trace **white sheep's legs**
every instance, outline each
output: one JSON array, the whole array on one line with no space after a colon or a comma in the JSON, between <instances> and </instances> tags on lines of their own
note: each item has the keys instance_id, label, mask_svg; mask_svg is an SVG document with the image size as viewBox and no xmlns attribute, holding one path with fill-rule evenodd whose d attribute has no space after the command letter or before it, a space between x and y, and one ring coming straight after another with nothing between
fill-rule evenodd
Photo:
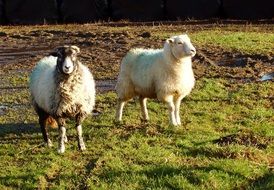
<instances>
[{"instance_id":1,"label":"white sheep's legs","mask_svg":"<svg viewBox=\"0 0 274 190\"><path fill-rule=\"evenodd\" d=\"M82 125L77 125L76 129L77 127L78 139L78 145L79 149L83 151L84 150L86 150L86 148L82 135Z\"/></svg>"},{"instance_id":2,"label":"white sheep's legs","mask_svg":"<svg viewBox=\"0 0 274 190\"><path fill-rule=\"evenodd\" d=\"M52 147L53 145L51 140L49 138L47 143L48 147Z\"/></svg>"},{"instance_id":3,"label":"white sheep's legs","mask_svg":"<svg viewBox=\"0 0 274 190\"><path fill-rule=\"evenodd\" d=\"M61 153L60 154L65 152L65 141L67 140L66 133L66 128L64 127L65 125L65 119L61 118L58 118L56 119L59 127L58 129L59 129L58 147L57 151L59 152L57 153Z\"/></svg>"},{"instance_id":4,"label":"white sheep's legs","mask_svg":"<svg viewBox=\"0 0 274 190\"><path fill-rule=\"evenodd\" d=\"M121 121L122 119L122 114L124 106L126 102L119 99L118 100L118 101L116 113L116 121Z\"/></svg>"},{"instance_id":5,"label":"white sheep's legs","mask_svg":"<svg viewBox=\"0 0 274 190\"><path fill-rule=\"evenodd\" d=\"M65 144L64 146L66 135L66 128L64 126L60 126L59 129L59 140L58 149L58 153L64 153L65 151Z\"/></svg>"},{"instance_id":6,"label":"white sheep's legs","mask_svg":"<svg viewBox=\"0 0 274 190\"><path fill-rule=\"evenodd\" d=\"M68 141L66 134L64 137L64 142L67 143Z\"/></svg>"},{"instance_id":7,"label":"white sheep's legs","mask_svg":"<svg viewBox=\"0 0 274 190\"><path fill-rule=\"evenodd\" d=\"M147 98L141 97L139 99L141 107L142 119L146 121L150 120L149 119L147 108Z\"/></svg>"},{"instance_id":8,"label":"white sheep's legs","mask_svg":"<svg viewBox=\"0 0 274 190\"><path fill-rule=\"evenodd\" d=\"M174 100L175 108L175 118L178 125L181 125L180 114L179 115L180 110L180 106L182 98L183 97L179 97Z\"/></svg>"},{"instance_id":9,"label":"white sheep's legs","mask_svg":"<svg viewBox=\"0 0 274 190\"><path fill-rule=\"evenodd\" d=\"M169 112L170 121L171 125L177 126L178 125L176 120L175 113L175 106L173 100L173 96L169 96L165 98L165 102L167 103Z\"/></svg>"},{"instance_id":10,"label":"white sheep's legs","mask_svg":"<svg viewBox=\"0 0 274 190\"><path fill-rule=\"evenodd\" d=\"M82 127L81 123L82 123L85 117L85 114L81 113L77 115L76 118L76 126L78 137L78 148L82 151L86 150L86 147L83 139L82 132Z\"/></svg>"}]
</instances>

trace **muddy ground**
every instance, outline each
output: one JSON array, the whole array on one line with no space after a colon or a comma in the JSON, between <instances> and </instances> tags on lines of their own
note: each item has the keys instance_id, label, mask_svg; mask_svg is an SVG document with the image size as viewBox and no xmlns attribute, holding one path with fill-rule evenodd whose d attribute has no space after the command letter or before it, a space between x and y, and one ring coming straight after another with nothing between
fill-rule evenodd
<instances>
[{"instance_id":1,"label":"muddy ground","mask_svg":"<svg viewBox=\"0 0 274 190\"><path fill-rule=\"evenodd\" d=\"M11 87L8 80L14 75L28 75L38 60L46 55L56 47L66 44L71 44L79 46L82 52L80 56L81 61L87 65L92 71L97 82L98 91L107 91L113 89L118 73L121 59L130 48L135 47L161 48L164 39L163 38L152 35L160 30L164 32L174 33L180 31L184 32L187 31L190 33L197 30L207 30L216 26L216 24L190 25L176 25L154 26L130 25L129 27L113 26L109 27L105 24L91 25L46 26L20 27L6 27L4 32L0 32L0 72L1 78L0 85L1 89L24 88L28 87L24 85L15 86ZM197 79L203 76L229 79L232 83L237 82L254 82L259 81L264 74L274 72L274 61L273 54L269 55L249 55L234 51L229 51L213 45L209 46L196 46L197 50L197 54L194 60L194 71ZM249 30L245 25L239 25L235 27L229 27L229 30ZM267 32L273 31L270 25L263 25L258 28ZM228 27L226 26L217 26L220 27Z\"/></svg>"}]
</instances>

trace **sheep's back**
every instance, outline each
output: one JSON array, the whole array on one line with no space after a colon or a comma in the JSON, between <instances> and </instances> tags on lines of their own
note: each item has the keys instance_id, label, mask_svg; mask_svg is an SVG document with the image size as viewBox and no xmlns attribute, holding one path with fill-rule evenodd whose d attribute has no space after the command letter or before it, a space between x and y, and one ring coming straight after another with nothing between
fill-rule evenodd
<instances>
[{"instance_id":1,"label":"sheep's back","mask_svg":"<svg viewBox=\"0 0 274 190\"><path fill-rule=\"evenodd\" d=\"M162 55L162 49L147 49L137 48L129 51L123 59L122 64L122 65L135 66L140 66L144 68L145 70L145 67L148 67L156 62L156 60L160 58Z\"/></svg>"},{"instance_id":2,"label":"sheep's back","mask_svg":"<svg viewBox=\"0 0 274 190\"><path fill-rule=\"evenodd\" d=\"M132 49L123 59L121 69L119 76L117 87L118 91L123 91L119 88L127 86L125 83L130 83L132 88L136 95L142 95L146 97L155 97L156 93L169 94L178 93L184 97L185 95L189 94L194 85L194 77L191 64L191 58L182 60L184 62L180 64L167 61L170 61L167 56L163 49Z\"/></svg>"},{"instance_id":3,"label":"sheep's back","mask_svg":"<svg viewBox=\"0 0 274 190\"><path fill-rule=\"evenodd\" d=\"M127 71L126 71L130 76L130 78L134 85L140 88L148 90L151 88L153 81L154 76L153 78L155 72L157 72L157 68L159 64L159 60L161 59L162 55L162 50L160 49L133 49L127 54L123 60L122 65L122 67L125 67Z\"/></svg>"}]
</instances>

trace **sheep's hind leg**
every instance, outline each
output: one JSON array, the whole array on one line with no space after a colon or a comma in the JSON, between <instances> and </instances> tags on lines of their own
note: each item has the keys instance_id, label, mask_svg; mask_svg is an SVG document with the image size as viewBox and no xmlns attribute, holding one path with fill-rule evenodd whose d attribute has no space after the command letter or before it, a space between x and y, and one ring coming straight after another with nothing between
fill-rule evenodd
<instances>
[{"instance_id":1,"label":"sheep's hind leg","mask_svg":"<svg viewBox=\"0 0 274 190\"><path fill-rule=\"evenodd\" d=\"M68 142L67 135L65 135L64 138L64 142L67 143Z\"/></svg>"},{"instance_id":2,"label":"sheep's hind leg","mask_svg":"<svg viewBox=\"0 0 274 190\"><path fill-rule=\"evenodd\" d=\"M78 147L81 151L86 150L86 148L82 135L82 126L81 124L84 119L84 117L81 117L79 114L76 118L76 126L78 137Z\"/></svg>"},{"instance_id":3,"label":"sheep's hind leg","mask_svg":"<svg viewBox=\"0 0 274 190\"><path fill-rule=\"evenodd\" d=\"M141 95L139 99L141 107L142 118L144 121L148 121L149 119L147 107L147 98L141 97Z\"/></svg>"},{"instance_id":4,"label":"sheep's hind leg","mask_svg":"<svg viewBox=\"0 0 274 190\"><path fill-rule=\"evenodd\" d=\"M59 139L58 146L58 153L64 153L65 151L65 146L64 142L65 144L66 132L66 128L64 127L65 123L64 119L60 118L56 121L58 121L59 131L59 137L58 141Z\"/></svg>"},{"instance_id":5,"label":"sheep's hind leg","mask_svg":"<svg viewBox=\"0 0 274 190\"><path fill-rule=\"evenodd\" d=\"M36 105L36 110L39 117L39 124L41 128L42 133L44 141L46 142L47 146L51 147L53 146L51 140L49 139L49 135L47 129L47 119L49 118L49 114L48 114L40 108L37 106Z\"/></svg>"},{"instance_id":6,"label":"sheep's hind leg","mask_svg":"<svg viewBox=\"0 0 274 190\"><path fill-rule=\"evenodd\" d=\"M116 112L116 121L121 121L122 119L122 114L124 106L126 102L127 101L124 101L120 99L118 99L118 102Z\"/></svg>"},{"instance_id":7,"label":"sheep's hind leg","mask_svg":"<svg viewBox=\"0 0 274 190\"><path fill-rule=\"evenodd\" d=\"M44 140L46 143L48 147L52 147L53 146L51 140L50 141L49 136L46 123L47 118L43 118L39 117L39 122L43 136Z\"/></svg>"}]
</instances>

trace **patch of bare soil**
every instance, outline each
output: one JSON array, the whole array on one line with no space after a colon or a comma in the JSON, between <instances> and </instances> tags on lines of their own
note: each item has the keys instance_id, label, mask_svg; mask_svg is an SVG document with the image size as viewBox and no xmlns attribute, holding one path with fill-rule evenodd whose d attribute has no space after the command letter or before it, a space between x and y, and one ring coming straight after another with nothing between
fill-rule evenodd
<instances>
[{"instance_id":1,"label":"patch of bare soil","mask_svg":"<svg viewBox=\"0 0 274 190\"><path fill-rule=\"evenodd\" d=\"M80 25L72 29L55 30L53 26L41 28L37 27L20 29L20 27L12 33L0 32L0 72L1 76L22 73L29 74L37 61L57 47L67 44L76 45L81 48L80 60L89 67L98 82L97 86L100 91L108 90L113 90L120 66L120 62L122 58L130 48L138 47L157 48L161 48L163 43L163 39L153 38L152 32L160 29L159 27L149 26L144 27L139 25L121 30L108 30L105 24L101 26ZM266 74L270 73L270 80L274 69L274 60L273 56L252 55L247 55L236 52L229 52L219 47L211 46L205 47L197 47L197 55L194 59L194 70L197 80L202 76L224 78L234 82L249 82L258 81ZM203 25L187 25L166 26L161 28L166 31L172 32L197 30L197 27L202 30L211 28L209 24ZM262 29L269 32L269 27L265 26ZM2 80L0 86L4 85ZM101 80L108 80L104 82Z\"/></svg>"},{"instance_id":2,"label":"patch of bare soil","mask_svg":"<svg viewBox=\"0 0 274 190\"><path fill-rule=\"evenodd\" d=\"M218 144L222 146L226 146L232 144L237 144L247 146L252 146L261 149L263 149L267 148L268 145L273 142L273 141L274 140L269 137L263 137L254 133L255 132L249 131L239 131L237 133L222 137L218 139L213 141L213 142Z\"/></svg>"},{"instance_id":3,"label":"patch of bare soil","mask_svg":"<svg viewBox=\"0 0 274 190\"><path fill-rule=\"evenodd\" d=\"M220 47L200 47L197 52L197 56L195 56L194 61L194 71L197 77L199 78L203 76L217 78L223 78L227 79L231 82L252 82L261 81L266 74L268 76L267 80L273 80L272 74L274 71L274 60L273 56L261 55L253 55L243 54L239 52L229 52L224 50Z\"/></svg>"}]
</instances>

